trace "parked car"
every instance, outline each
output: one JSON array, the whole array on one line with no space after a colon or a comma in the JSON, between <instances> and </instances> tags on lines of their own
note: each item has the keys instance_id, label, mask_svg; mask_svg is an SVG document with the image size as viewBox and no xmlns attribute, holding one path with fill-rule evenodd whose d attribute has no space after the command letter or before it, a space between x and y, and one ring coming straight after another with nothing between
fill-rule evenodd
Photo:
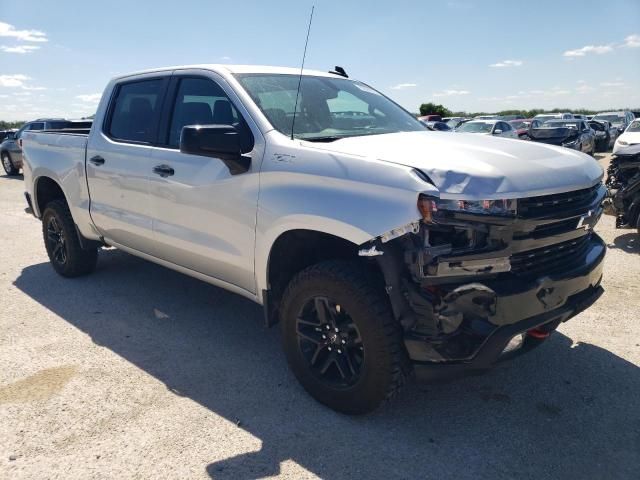
<instances>
[{"instance_id":1,"label":"parked car","mask_svg":"<svg viewBox=\"0 0 640 480\"><path fill-rule=\"evenodd\" d=\"M622 134L628 126L635 118L632 112L628 111L620 111L616 112L605 112L596 114L593 119L599 121L606 121L610 122L613 126L617 128L620 134Z\"/></svg>"},{"instance_id":2,"label":"parked car","mask_svg":"<svg viewBox=\"0 0 640 480\"><path fill-rule=\"evenodd\" d=\"M6 174L10 176L17 175L23 163L22 155L21 140L24 133L28 131L47 130L80 129L90 128L91 124L91 120L82 120L76 121L57 118L44 118L25 123L20 129L6 137L0 145L0 159Z\"/></svg>"},{"instance_id":3,"label":"parked car","mask_svg":"<svg viewBox=\"0 0 640 480\"><path fill-rule=\"evenodd\" d=\"M424 122L428 129L434 131L452 131L452 128L449 127L447 123L435 121L430 121L428 122Z\"/></svg>"},{"instance_id":4,"label":"parked car","mask_svg":"<svg viewBox=\"0 0 640 480\"><path fill-rule=\"evenodd\" d=\"M616 228L634 228L640 235L640 144L620 148L612 159L608 167L606 184L610 193L605 201L605 213L616 217Z\"/></svg>"},{"instance_id":5,"label":"parked car","mask_svg":"<svg viewBox=\"0 0 640 480\"><path fill-rule=\"evenodd\" d=\"M549 120L564 119L572 119L573 115L570 113L551 113L549 114L539 114L534 117L534 119L539 121L543 123Z\"/></svg>"},{"instance_id":6,"label":"parked car","mask_svg":"<svg viewBox=\"0 0 640 480\"><path fill-rule=\"evenodd\" d=\"M463 123L470 120L469 118L463 117L445 117L441 120L444 122L452 129L454 129L461 125Z\"/></svg>"},{"instance_id":7,"label":"parked car","mask_svg":"<svg viewBox=\"0 0 640 480\"><path fill-rule=\"evenodd\" d=\"M479 135L435 135L395 103L363 83L337 75L295 68L212 65L158 69L116 78L108 83L89 134L25 132L24 140L25 198L43 224L43 241L54 271L64 277L77 277L95 270L100 245L109 245L235 292L263 305L268 326L280 321L285 353L294 375L314 398L336 410L352 414L371 411L398 391L411 371L426 378L474 373L543 343L560 324L591 305L599 296L606 246L592 228L599 218L606 189L601 181L602 169L594 159L541 145ZM369 125L344 123L339 114L352 105L362 106ZM299 111L292 100L300 84ZM335 98L354 98L348 104Z\"/></svg>"},{"instance_id":8,"label":"parked car","mask_svg":"<svg viewBox=\"0 0 640 480\"><path fill-rule=\"evenodd\" d=\"M618 135L618 130L606 121L591 120L587 122L590 127L594 132L596 136L596 151L601 152L606 152L613 144Z\"/></svg>"},{"instance_id":9,"label":"parked car","mask_svg":"<svg viewBox=\"0 0 640 480\"><path fill-rule=\"evenodd\" d=\"M518 138L516 131L506 122L498 120L474 120L464 123L454 131L465 133L471 133L498 136L508 138Z\"/></svg>"},{"instance_id":10,"label":"parked car","mask_svg":"<svg viewBox=\"0 0 640 480\"><path fill-rule=\"evenodd\" d=\"M588 119L586 115L580 114L572 114L574 119L578 119L587 121Z\"/></svg>"},{"instance_id":11,"label":"parked car","mask_svg":"<svg viewBox=\"0 0 640 480\"><path fill-rule=\"evenodd\" d=\"M499 116L495 115L480 115L475 117L474 116L473 120L497 120Z\"/></svg>"},{"instance_id":12,"label":"parked car","mask_svg":"<svg viewBox=\"0 0 640 480\"><path fill-rule=\"evenodd\" d=\"M430 114L432 115L427 115L418 117L418 121L419 120L423 122L436 121L442 121L442 117L440 115Z\"/></svg>"},{"instance_id":13,"label":"parked car","mask_svg":"<svg viewBox=\"0 0 640 480\"><path fill-rule=\"evenodd\" d=\"M625 147L633 145L640 144L640 119L631 122L624 132L618 137L614 144L613 149L613 153L616 154L620 150Z\"/></svg>"},{"instance_id":14,"label":"parked car","mask_svg":"<svg viewBox=\"0 0 640 480\"><path fill-rule=\"evenodd\" d=\"M0 143L5 140L6 137L9 136L14 135L17 130L18 129L10 129L8 130L0 130Z\"/></svg>"},{"instance_id":15,"label":"parked car","mask_svg":"<svg viewBox=\"0 0 640 480\"><path fill-rule=\"evenodd\" d=\"M530 128L538 128L543 123L538 120L530 119L521 119L508 122L515 131L520 139L528 139L528 132Z\"/></svg>"},{"instance_id":16,"label":"parked car","mask_svg":"<svg viewBox=\"0 0 640 480\"><path fill-rule=\"evenodd\" d=\"M523 119L525 118L521 115L502 115L498 117L501 120L507 121L510 122L510 121Z\"/></svg>"},{"instance_id":17,"label":"parked car","mask_svg":"<svg viewBox=\"0 0 640 480\"><path fill-rule=\"evenodd\" d=\"M538 128L530 129L528 134L531 141L544 143L561 146L583 152L592 155L595 153L596 145L596 137L595 133L584 120L547 120Z\"/></svg>"}]
</instances>

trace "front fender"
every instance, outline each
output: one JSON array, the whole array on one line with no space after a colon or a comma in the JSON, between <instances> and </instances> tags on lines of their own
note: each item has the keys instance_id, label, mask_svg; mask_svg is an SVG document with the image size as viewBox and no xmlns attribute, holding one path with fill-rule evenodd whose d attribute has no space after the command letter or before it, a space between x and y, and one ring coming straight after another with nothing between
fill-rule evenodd
<instances>
[{"instance_id":1,"label":"front fender","mask_svg":"<svg viewBox=\"0 0 640 480\"><path fill-rule=\"evenodd\" d=\"M257 292L268 289L268 265L271 248L279 236L290 230L311 230L332 235L360 245L394 229L417 221L419 217L416 204L420 192L436 194L437 190L414 172L412 168L401 165L350 156L340 156L313 149L307 149L290 141L290 148L281 144L266 152L261 173L261 186L257 217L255 263Z\"/></svg>"}]
</instances>

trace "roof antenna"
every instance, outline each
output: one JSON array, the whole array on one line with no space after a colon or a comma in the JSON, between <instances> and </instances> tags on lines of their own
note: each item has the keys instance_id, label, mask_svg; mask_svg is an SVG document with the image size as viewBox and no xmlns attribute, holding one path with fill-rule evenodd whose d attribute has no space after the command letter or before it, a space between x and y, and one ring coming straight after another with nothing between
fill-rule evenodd
<instances>
[{"instance_id":1,"label":"roof antenna","mask_svg":"<svg viewBox=\"0 0 640 480\"><path fill-rule=\"evenodd\" d=\"M313 17L314 10L314 6L312 6L308 27L304 50L300 72L295 104L294 109L292 122L291 133L291 140L295 139L294 138L294 130L295 120L298 102L301 85L302 78L304 65L306 54L309 35Z\"/></svg>"}]
</instances>

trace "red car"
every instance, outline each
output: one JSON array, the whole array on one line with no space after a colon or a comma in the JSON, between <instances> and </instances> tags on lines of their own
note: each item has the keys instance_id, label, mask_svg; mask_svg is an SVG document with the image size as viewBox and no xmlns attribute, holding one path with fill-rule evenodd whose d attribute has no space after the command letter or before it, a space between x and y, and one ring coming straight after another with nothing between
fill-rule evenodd
<instances>
[{"instance_id":1,"label":"red car","mask_svg":"<svg viewBox=\"0 0 640 480\"><path fill-rule=\"evenodd\" d=\"M530 128L537 128L543 123L538 120L532 119L518 119L516 120L512 120L508 122L514 129L518 135L519 138L528 137L528 132Z\"/></svg>"}]
</instances>

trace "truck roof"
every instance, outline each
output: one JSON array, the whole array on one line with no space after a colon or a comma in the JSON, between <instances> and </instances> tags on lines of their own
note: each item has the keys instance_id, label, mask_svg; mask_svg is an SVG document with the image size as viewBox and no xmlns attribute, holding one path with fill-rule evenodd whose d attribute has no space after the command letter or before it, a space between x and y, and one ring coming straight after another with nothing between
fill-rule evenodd
<instances>
[{"instance_id":1,"label":"truck roof","mask_svg":"<svg viewBox=\"0 0 640 480\"><path fill-rule=\"evenodd\" d=\"M213 71L223 75L227 74L246 73L258 73L287 74L300 75L300 68L296 67L265 66L261 65L239 65L217 64L196 64L194 65L185 65L162 67L144 70L125 74L114 77L114 80L122 79L138 75L159 72L157 73L176 70L195 69L203 69ZM342 78L338 75L322 71L307 69L303 69L303 75L328 77L335 78Z\"/></svg>"}]
</instances>

